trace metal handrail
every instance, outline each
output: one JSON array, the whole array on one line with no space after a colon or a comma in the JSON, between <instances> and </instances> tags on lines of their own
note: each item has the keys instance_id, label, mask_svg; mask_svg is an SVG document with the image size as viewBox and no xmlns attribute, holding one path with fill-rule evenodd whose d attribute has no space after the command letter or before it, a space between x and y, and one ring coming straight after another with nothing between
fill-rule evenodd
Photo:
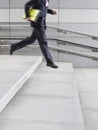
<instances>
[{"instance_id":1,"label":"metal handrail","mask_svg":"<svg viewBox=\"0 0 98 130\"><path fill-rule=\"evenodd\" d=\"M51 28L63 33L69 33L67 32L76 34L90 37L95 40L97 40L98 36L88 34L74 31L69 30L59 27L48 25L46 26L49 28ZM7 23L2 23L0 26L3 27L4 26L8 26L8 27L12 26L16 26L29 27L29 24L25 23L20 24L22 23L12 23L8 24L10 23L5 24Z\"/></svg>"},{"instance_id":2,"label":"metal handrail","mask_svg":"<svg viewBox=\"0 0 98 130\"><path fill-rule=\"evenodd\" d=\"M77 31L72 31L59 27L61 28L49 25L46 27L57 30L58 32L67 33L72 33L80 35L89 37L93 39L94 40L98 40L98 36L90 35L85 33L75 32Z\"/></svg>"},{"instance_id":3,"label":"metal handrail","mask_svg":"<svg viewBox=\"0 0 98 130\"><path fill-rule=\"evenodd\" d=\"M98 40L98 36L88 34L74 31L69 30L59 27L48 25L46 26L49 28L51 28L57 30L58 32L67 33L72 33L80 35L89 37L93 39L94 40ZM6 26L10 27L11 26L15 26L26 27L30 27L29 24L25 23L21 24L22 23L12 23L14 24L10 23L11 24L7 23L9 24L2 24L0 25L1 27Z\"/></svg>"},{"instance_id":4,"label":"metal handrail","mask_svg":"<svg viewBox=\"0 0 98 130\"><path fill-rule=\"evenodd\" d=\"M94 60L98 60L98 56L94 54L90 54L89 52L79 52L81 51L77 52L79 51L74 51L70 49L65 49L51 46L48 47L52 50L58 51L62 53L71 54L84 57L93 59Z\"/></svg>"},{"instance_id":5,"label":"metal handrail","mask_svg":"<svg viewBox=\"0 0 98 130\"><path fill-rule=\"evenodd\" d=\"M54 51L57 51L62 53L75 55L84 57L93 59L94 60L98 60L98 56L94 54L91 54L91 51L90 53L88 52L79 52L81 51L77 52L79 51L74 51L70 49L65 49L52 46L49 46L50 49ZM32 49L35 47L39 47L39 45L29 45L26 47L32 47ZM10 45L0 45L0 47L10 47Z\"/></svg>"},{"instance_id":6,"label":"metal handrail","mask_svg":"<svg viewBox=\"0 0 98 130\"><path fill-rule=\"evenodd\" d=\"M5 27L16 26L20 26L27 27L31 25L26 22L9 22L11 23L7 22L5 22L1 23L0 21L0 27Z\"/></svg>"},{"instance_id":7,"label":"metal handrail","mask_svg":"<svg viewBox=\"0 0 98 130\"><path fill-rule=\"evenodd\" d=\"M58 32L67 33L72 33L80 35L89 37L93 39L94 40L98 40L98 36L88 34L74 31L69 30L59 27L48 25L46 26L49 28L54 29L58 31ZM14 24L11 23L9 24L1 24L0 26L2 27L9 26L7 27L14 26L27 27L29 27L32 28L28 25L30 24L25 23L21 24L22 23L12 23Z\"/></svg>"},{"instance_id":8,"label":"metal handrail","mask_svg":"<svg viewBox=\"0 0 98 130\"><path fill-rule=\"evenodd\" d=\"M62 39L54 38L47 38L47 40L50 40L57 41L57 43L65 45L68 44L74 46L76 46L81 47L87 49L85 48L89 49L92 49L92 51L98 51L98 47L94 47L90 45L85 45L73 42L67 41Z\"/></svg>"},{"instance_id":9,"label":"metal handrail","mask_svg":"<svg viewBox=\"0 0 98 130\"><path fill-rule=\"evenodd\" d=\"M11 36L12 37L8 36L1 37L0 35L0 40L21 40L26 37L24 36L13 37Z\"/></svg>"},{"instance_id":10,"label":"metal handrail","mask_svg":"<svg viewBox=\"0 0 98 130\"><path fill-rule=\"evenodd\" d=\"M98 60L98 56L94 54L90 54L89 52L81 52L75 51L68 49L59 48L51 46L49 46L50 49L58 51L62 53L64 53L76 55L80 56L94 59ZM62 43L60 44L65 44L66 43L72 45L81 47L91 49L94 51L98 51L98 48L96 47L91 46L87 45L84 45L72 42L61 40L63 39L51 38L47 38L47 40L54 40L60 42ZM84 35L92 38L97 40L98 37L96 36L85 34L84 34L77 32L66 30L64 29L51 26L47 26L49 27L57 30L58 31L65 32L69 32L81 35ZM0 37L0 40L21 40L26 37L23 36L21 37L22 36L18 37L20 36L16 37L8 37L10 36L6 37L7 36L3 37ZM0 45L1 46L7 46L7 45ZM26 26L22 25L25 27L29 25L24 25ZM11 45L8 45L8 47L9 46ZM13 26L15 26L14 24Z\"/></svg>"},{"instance_id":11,"label":"metal handrail","mask_svg":"<svg viewBox=\"0 0 98 130\"><path fill-rule=\"evenodd\" d=\"M62 39L54 38L49 38L51 37L47 38L47 40L52 40L58 42L60 44L66 45L67 44L74 46L76 46L81 47L87 49L85 48L90 49L93 51L98 52L98 47L94 47L90 45L85 45L73 42L67 41ZM0 37L0 40L21 40L25 38L26 37L20 37L22 36L18 37L20 36L16 37Z\"/></svg>"}]
</instances>

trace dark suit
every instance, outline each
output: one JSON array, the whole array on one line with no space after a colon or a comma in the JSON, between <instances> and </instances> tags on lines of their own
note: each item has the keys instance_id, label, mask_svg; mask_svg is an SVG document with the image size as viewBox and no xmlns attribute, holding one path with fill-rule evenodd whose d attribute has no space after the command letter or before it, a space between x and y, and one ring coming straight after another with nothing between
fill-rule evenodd
<instances>
[{"instance_id":1,"label":"dark suit","mask_svg":"<svg viewBox=\"0 0 98 130\"><path fill-rule=\"evenodd\" d=\"M46 4L46 0L32 0L28 1L25 5L25 10L26 16L28 19L29 15L28 11L30 7L34 7L32 8L41 10L40 16L36 23L32 22L31 21L31 26L35 28L34 29L30 37L27 38L19 42L12 45L14 51L18 49L22 48L32 43L37 39L39 43L41 50L46 60L46 62L51 64L52 62L53 64L53 60L48 48L47 43L45 28L46 28L46 13L48 13L52 14L52 10L48 9L47 10Z\"/></svg>"}]
</instances>

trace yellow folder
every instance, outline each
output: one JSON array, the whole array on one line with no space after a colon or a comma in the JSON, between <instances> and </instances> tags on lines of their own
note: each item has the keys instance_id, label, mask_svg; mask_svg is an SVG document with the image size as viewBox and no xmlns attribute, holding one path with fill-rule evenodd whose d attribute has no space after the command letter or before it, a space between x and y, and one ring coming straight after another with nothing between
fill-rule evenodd
<instances>
[{"instance_id":1,"label":"yellow folder","mask_svg":"<svg viewBox=\"0 0 98 130\"><path fill-rule=\"evenodd\" d=\"M29 10L30 20L34 22L36 22L39 16L40 12L40 10L36 9L34 9L30 8ZM23 17L23 19L26 19L26 14L24 14Z\"/></svg>"}]
</instances>

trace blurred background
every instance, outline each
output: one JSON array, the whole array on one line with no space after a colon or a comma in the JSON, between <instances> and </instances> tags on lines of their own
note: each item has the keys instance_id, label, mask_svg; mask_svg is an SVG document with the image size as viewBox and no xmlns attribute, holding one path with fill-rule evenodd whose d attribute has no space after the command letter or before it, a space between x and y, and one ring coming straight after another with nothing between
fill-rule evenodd
<instances>
[{"instance_id":1,"label":"blurred background","mask_svg":"<svg viewBox=\"0 0 98 130\"><path fill-rule=\"evenodd\" d=\"M85 45L89 45L98 48L98 40L95 40L90 37L83 35L78 34L73 32L76 32L94 36L98 37L98 1L96 0L67 0L50 0L49 7L57 11L57 15L53 16L49 14L47 16L47 26L54 26L58 28L61 28L65 30L73 31L71 34L71 32L69 33L65 31L65 33L63 33L55 29L48 27L47 28L47 37L60 39L74 43ZM31 35L32 29L30 26L30 23L21 18L24 12L24 4L29 0L1 0L0 9L0 38L1 36L0 44L13 44L18 41L22 39ZM76 67L97 67L98 62L89 58L78 55L69 54L51 50L55 61L65 61L72 62L75 68ZM64 49L69 49L73 50L77 52L91 52L92 54L92 50L87 48L83 48L76 46L71 46L68 44L60 44L58 43L60 42L48 40L50 46L51 45L55 47L60 47ZM32 48L28 47L21 49L14 53L17 54L37 55L41 55L40 49L38 48L34 48L32 52ZM1 47L0 50L0 54L9 54L9 50L10 49ZM96 51L94 54L98 55L97 54ZM7 38L6 40L4 39ZM36 44L38 43L33 43Z\"/></svg>"}]
</instances>

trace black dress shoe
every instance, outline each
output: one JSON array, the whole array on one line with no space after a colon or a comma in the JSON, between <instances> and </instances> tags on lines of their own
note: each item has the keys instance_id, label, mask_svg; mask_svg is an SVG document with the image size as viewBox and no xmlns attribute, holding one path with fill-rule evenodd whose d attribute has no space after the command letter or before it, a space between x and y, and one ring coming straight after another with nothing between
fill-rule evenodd
<instances>
[{"instance_id":1,"label":"black dress shoe","mask_svg":"<svg viewBox=\"0 0 98 130\"><path fill-rule=\"evenodd\" d=\"M10 51L10 55L12 55L14 51L13 46L11 44Z\"/></svg>"},{"instance_id":2,"label":"black dress shoe","mask_svg":"<svg viewBox=\"0 0 98 130\"><path fill-rule=\"evenodd\" d=\"M52 68L56 68L55 69L59 67L55 64L53 63L47 63L47 66Z\"/></svg>"}]
</instances>

